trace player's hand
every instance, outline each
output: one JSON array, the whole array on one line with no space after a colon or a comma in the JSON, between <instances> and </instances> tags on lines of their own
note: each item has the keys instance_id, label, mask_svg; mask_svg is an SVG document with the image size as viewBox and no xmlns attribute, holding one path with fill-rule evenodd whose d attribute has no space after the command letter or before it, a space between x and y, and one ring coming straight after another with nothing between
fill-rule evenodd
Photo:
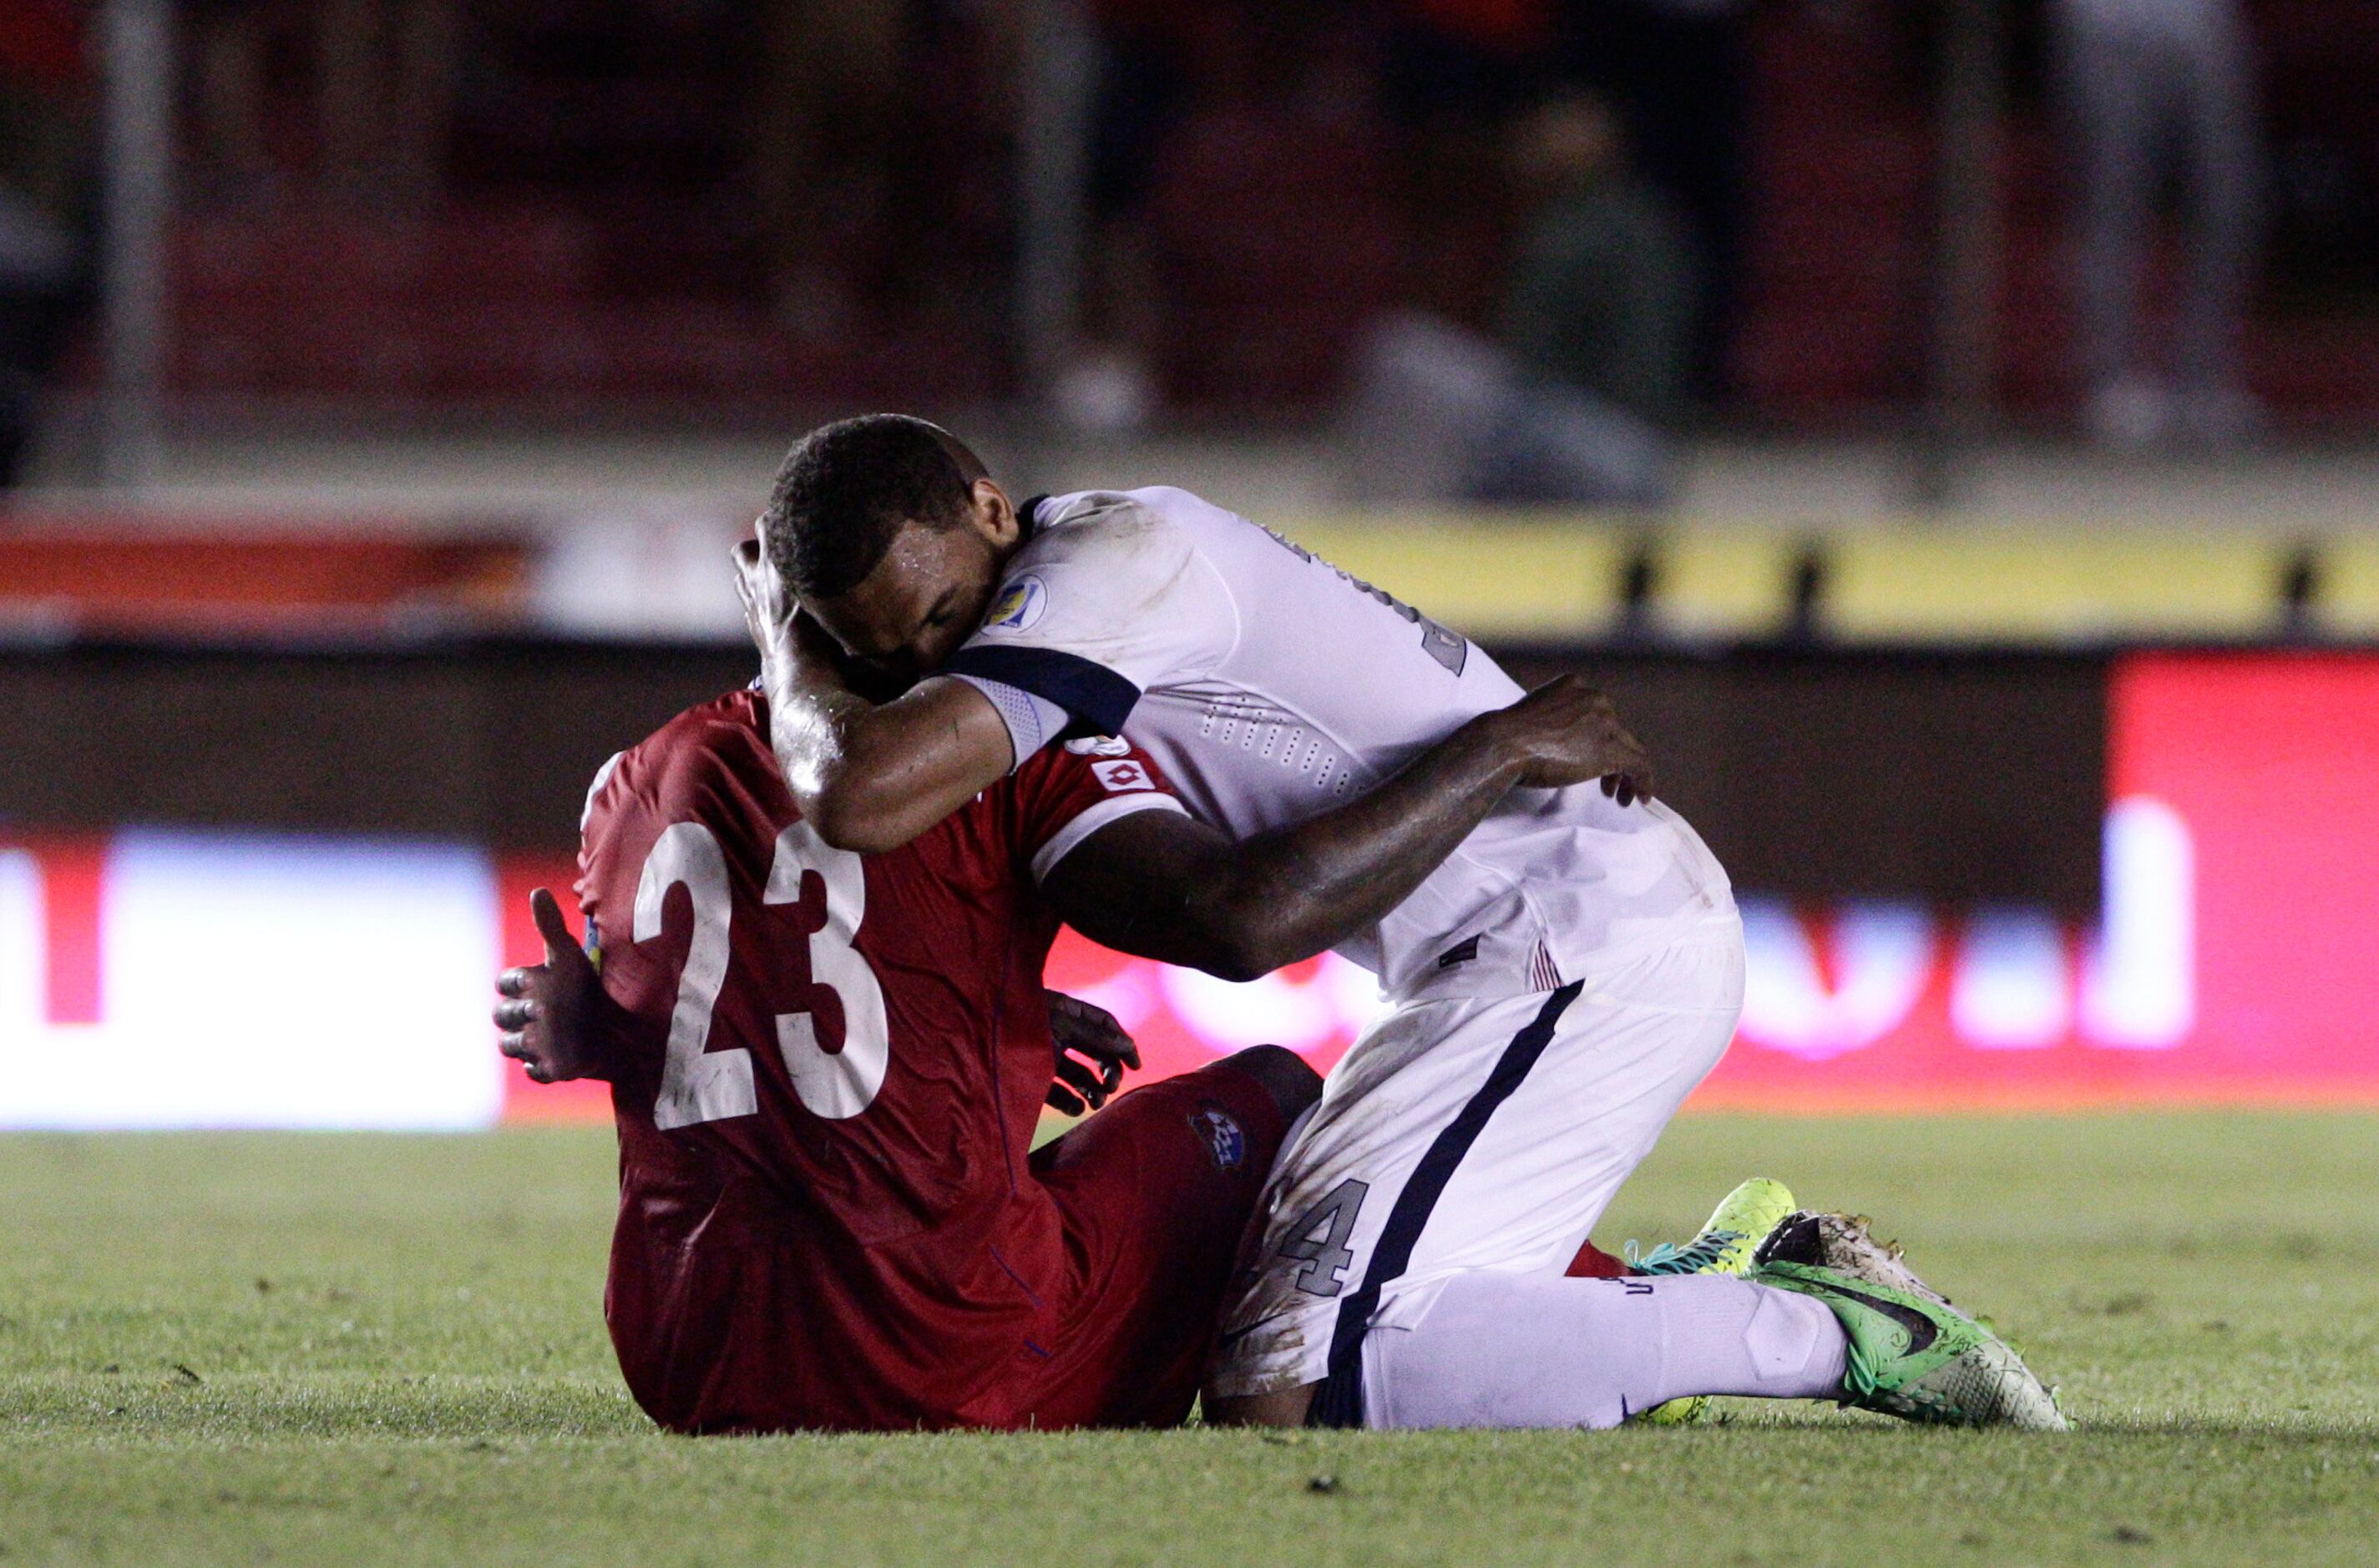
<instances>
[{"instance_id":1,"label":"player's hand","mask_svg":"<svg viewBox=\"0 0 2379 1568\"><path fill-rule=\"evenodd\" d=\"M1563 675L1533 691L1516 704L1488 717L1498 741L1522 764L1521 786L1555 789L1599 778L1604 793L1624 806L1652 798L1654 780L1648 758L1640 742L1624 728L1608 696L1574 675Z\"/></svg>"},{"instance_id":2,"label":"player's hand","mask_svg":"<svg viewBox=\"0 0 2379 1568\"><path fill-rule=\"evenodd\" d=\"M547 949L543 964L506 970L496 982L501 998L491 1015L501 1032L500 1048L503 1055L525 1063L528 1076L540 1084L595 1075L595 1026L601 992L595 967L569 927L554 896L541 887L531 893L532 911Z\"/></svg>"},{"instance_id":3,"label":"player's hand","mask_svg":"<svg viewBox=\"0 0 2379 1568\"><path fill-rule=\"evenodd\" d=\"M1118 1090L1127 1068L1137 1070L1141 1064L1136 1044L1115 1019L1103 1008L1054 990L1045 993L1056 1050L1056 1079L1046 1094L1046 1104L1066 1116L1080 1116L1100 1107Z\"/></svg>"},{"instance_id":4,"label":"player's hand","mask_svg":"<svg viewBox=\"0 0 2379 1568\"><path fill-rule=\"evenodd\" d=\"M764 553L756 538L739 542L733 552L739 598L743 609L747 631L761 657L764 691L778 692L781 676L793 675L813 685L823 679L880 703L899 695L912 681L887 681L882 673L855 668L842 648L813 616L806 612Z\"/></svg>"},{"instance_id":5,"label":"player's hand","mask_svg":"<svg viewBox=\"0 0 2379 1568\"><path fill-rule=\"evenodd\" d=\"M748 633L760 657L762 689L774 697L784 690L784 681L795 671L799 658L794 623L799 609L791 592L755 537L739 542L732 553L739 596Z\"/></svg>"},{"instance_id":6,"label":"player's hand","mask_svg":"<svg viewBox=\"0 0 2379 1568\"><path fill-rule=\"evenodd\" d=\"M765 661L782 652L789 639L797 605L791 592L755 538L742 540L732 551L739 597L743 609L747 631Z\"/></svg>"}]
</instances>

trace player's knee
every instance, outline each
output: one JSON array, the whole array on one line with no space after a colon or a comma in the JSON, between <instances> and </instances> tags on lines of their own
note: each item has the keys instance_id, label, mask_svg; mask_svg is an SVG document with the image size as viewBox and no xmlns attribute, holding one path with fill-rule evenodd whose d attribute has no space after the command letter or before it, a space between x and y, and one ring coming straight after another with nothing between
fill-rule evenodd
<instances>
[{"instance_id":1,"label":"player's knee","mask_svg":"<svg viewBox=\"0 0 2379 1568\"><path fill-rule=\"evenodd\" d=\"M1254 1395L1226 1396L1208 1392L1202 1400L1202 1411L1205 1424L1212 1426L1305 1427L1313 1396L1322 1384L1317 1382L1283 1392Z\"/></svg>"},{"instance_id":2,"label":"player's knee","mask_svg":"<svg viewBox=\"0 0 2379 1568\"><path fill-rule=\"evenodd\" d=\"M1224 1063L1258 1082L1271 1097L1285 1123L1292 1121L1317 1102L1322 1091L1322 1077L1298 1054L1278 1045L1261 1045L1242 1050L1225 1059Z\"/></svg>"}]
</instances>

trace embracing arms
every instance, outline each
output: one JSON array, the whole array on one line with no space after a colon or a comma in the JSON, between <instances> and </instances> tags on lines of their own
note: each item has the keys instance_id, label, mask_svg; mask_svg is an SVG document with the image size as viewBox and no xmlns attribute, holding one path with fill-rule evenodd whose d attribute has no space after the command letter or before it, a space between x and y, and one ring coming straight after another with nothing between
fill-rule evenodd
<instances>
[{"instance_id":1,"label":"embracing arms","mask_svg":"<svg viewBox=\"0 0 2379 1568\"><path fill-rule=\"evenodd\" d=\"M906 845L1007 775L1015 762L1009 732L988 697L960 680L931 677L886 704L873 704L843 684L820 651L804 655L764 660L763 683L770 701L772 746L801 814L830 846L863 853L885 852ZM805 619L795 622L789 642L821 637Z\"/></svg>"},{"instance_id":2,"label":"embracing arms","mask_svg":"<svg viewBox=\"0 0 2379 1568\"><path fill-rule=\"evenodd\" d=\"M1596 778L1622 805L1650 794L1651 776L1642 749L1620 723L1608 699L1573 677L1562 677L1508 708L1474 718L1372 791L1302 823L1238 841L1177 812L1134 812L1096 831L1052 870L1044 889L1061 916L1098 942L1138 955L1196 967L1228 979L1250 979L1312 955L1377 921L1407 897L1513 787L1556 788ZM523 1061L537 1081L613 1075L604 1047L622 1019L550 893L538 888L531 903L547 950L544 963L506 971L495 1014L504 1054ZM1052 1023L1059 1052L1050 1103L1068 1112L1102 1103L1135 1058L1129 1038L1096 1008L1051 994Z\"/></svg>"},{"instance_id":3,"label":"embracing arms","mask_svg":"<svg viewBox=\"0 0 2379 1568\"><path fill-rule=\"evenodd\" d=\"M781 581L748 540L738 551L739 585L749 630L762 657L762 684L770 701L772 747L802 815L830 846L863 853L887 852L912 841L1006 775L1017 761L1008 728L989 698L963 680L930 677L880 704L859 693L844 672L845 657L822 628L789 602Z\"/></svg>"},{"instance_id":4,"label":"embracing arms","mask_svg":"<svg viewBox=\"0 0 2379 1568\"><path fill-rule=\"evenodd\" d=\"M1117 950L1196 968L1229 980L1249 980L1322 951L1381 919L1411 894L1514 787L1555 788L1600 778L1605 791L1624 804L1650 793L1650 774L1643 750L1621 725L1606 696L1565 675L1504 709L1477 717L1373 790L1306 821L1238 840L1177 813L1142 811L1096 832L1051 871L1044 890L1059 913L1084 935Z\"/></svg>"}]
</instances>

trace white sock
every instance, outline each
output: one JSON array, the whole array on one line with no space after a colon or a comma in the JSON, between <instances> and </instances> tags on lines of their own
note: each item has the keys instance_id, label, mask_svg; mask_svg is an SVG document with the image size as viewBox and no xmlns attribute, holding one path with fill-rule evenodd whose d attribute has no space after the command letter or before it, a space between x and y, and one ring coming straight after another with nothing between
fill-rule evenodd
<instances>
[{"instance_id":1,"label":"white sock","mask_svg":"<svg viewBox=\"0 0 2379 1568\"><path fill-rule=\"evenodd\" d=\"M1697 1394L1818 1399L1838 1394L1846 1369L1847 1340L1832 1310L1817 1299L1726 1276L1703 1275L1611 1280L1535 1276L1479 1271L1454 1276L1406 1327L1384 1321L1367 1333L1363 1354L1365 1422L1371 1427L1608 1427L1670 1399Z\"/></svg>"}]
</instances>

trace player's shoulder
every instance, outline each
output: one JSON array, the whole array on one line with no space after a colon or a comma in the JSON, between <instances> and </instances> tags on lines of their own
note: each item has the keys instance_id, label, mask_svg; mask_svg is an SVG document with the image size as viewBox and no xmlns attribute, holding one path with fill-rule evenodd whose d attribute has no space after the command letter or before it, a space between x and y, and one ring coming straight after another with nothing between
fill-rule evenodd
<instances>
[{"instance_id":1,"label":"player's shoulder","mask_svg":"<svg viewBox=\"0 0 2379 1568\"><path fill-rule=\"evenodd\" d=\"M1124 738L1102 736L1077 738L1042 750L1004 781L1021 808L1015 822L1036 880L1093 832L1119 816L1152 808L1177 812L1185 810L1152 758Z\"/></svg>"},{"instance_id":2,"label":"player's shoulder","mask_svg":"<svg viewBox=\"0 0 2379 1568\"><path fill-rule=\"evenodd\" d=\"M734 767L767 753L766 696L748 688L724 694L680 712L624 754L646 766L677 769Z\"/></svg>"},{"instance_id":3,"label":"player's shoulder","mask_svg":"<svg viewBox=\"0 0 2379 1568\"><path fill-rule=\"evenodd\" d=\"M1096 564L1110 571L1129 571L1136 567L1172 569L1182 557L1202 548L1214 529L1245 523L1187 490L1161 486L1120 490L1090 490L1042 498L1035 514L1035 532L1020 552L1020 561Z\"/></svg>"},{"instance_id":4,"label":"player's shoulder","mask_svg":"<svg viewBox=\"0 0 2379 1568\"><path fill-rule=\"evenodd\" d=\"M991 637L1042 637L1093 633L1146 639L1158 621L1171 624L1177 633L1188 628L1228 628L1233 621L1228 587L1211 559L1218 527L1251 526L1186 491L1164 486L1130 490L1093 490L1042 498L1034 512L1034 531L1011 561L982 629Z\"/></svg>"},{"instance_id":5,"label":"player's shoulder","mask_svg":"<svg viewBox=\"0 0 2379 1568\"><path fill-rule=\"evenodd\" d=\"M728 693L682 711L644 739L605 763L590 790L584 820L591 820L600 807L628 797L658 799L705 790L728 778L767 779L776 776L767 734L766 696L749 689Z\"/></svg>"},{"instance_id":6,"label":"player's shoulder","mask_svg":"<svg viewBox=\"0 0 2379 1568\"><path fill-rule=\"evenodd\" d=\"M1146 791L1171 794L1171 790L1151 758L1129 741L1117 736L1080 736L1043 749L1019 767L1009 781L1021 792L1048 789L1086 789L1093 793L1116 794Z\"/></svg>"}]
</instances>

